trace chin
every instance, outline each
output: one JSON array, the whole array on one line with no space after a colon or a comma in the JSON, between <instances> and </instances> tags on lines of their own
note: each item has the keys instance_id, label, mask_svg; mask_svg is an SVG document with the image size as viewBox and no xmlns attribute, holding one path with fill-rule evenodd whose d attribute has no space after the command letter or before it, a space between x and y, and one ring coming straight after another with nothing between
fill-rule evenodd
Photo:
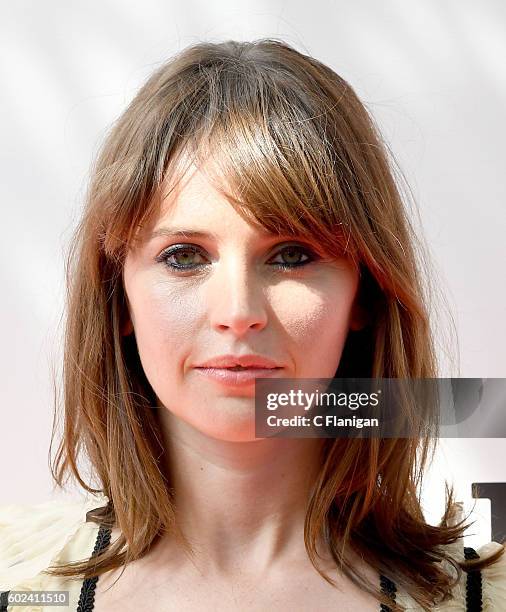
<instances>
[{"instance_id":1,"label":"chin","mask_svg":"<svg viewBox=\"0 0 506 612\"><path fill-rule=\"evenodd\" d=\"M255 421L254 414L243 418L238 418L238 415L220 414L222 415L216 415L211 419L198 419L186 420L186 423L201 434L209 438L226 442L250 442L259 439L255 437Z\"/></svg>"}]
</instances>

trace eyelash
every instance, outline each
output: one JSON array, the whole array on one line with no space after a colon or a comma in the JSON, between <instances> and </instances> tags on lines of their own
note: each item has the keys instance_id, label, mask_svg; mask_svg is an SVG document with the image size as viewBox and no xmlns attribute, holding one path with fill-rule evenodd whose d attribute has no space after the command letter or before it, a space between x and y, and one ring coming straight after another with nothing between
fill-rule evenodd
<instances>
[{"instance_id":1,"label":"eyelash","mask_svg":"<svg viewBox=\"0 0 506 612\"><path fill-rule=\"evenodd\" d=\"M201 249L192 245L177 245L164 250L156 259L156 261L165 265L171 270L177 272L191 271L206 264L194 264L194 266L187 266L175 265L168 262L168 257L184 252L201 253ZM301 245L287 245L278 251L277 255L288 249L297 250L309 255L309 259L303 262L294 264L279 263L271 264L275 266L283 272L289 272L301 268L318 259L318 256L310 249Z\"/></svg>"}]
</instances>

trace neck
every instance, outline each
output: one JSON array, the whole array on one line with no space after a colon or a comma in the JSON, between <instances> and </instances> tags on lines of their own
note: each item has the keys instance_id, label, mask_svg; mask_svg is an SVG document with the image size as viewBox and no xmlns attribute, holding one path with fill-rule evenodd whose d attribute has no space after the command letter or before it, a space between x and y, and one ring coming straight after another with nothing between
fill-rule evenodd
<instances>
[{"instance_id":1,"label":"neck","mask_svg":"<svg viewBox=\"0 0 506 612\"><path fill-rule=\"evenodd\" d=\"M296 559L307 563L303 534L307 504L320 462L321 439L268 438L246 442L230 442L207 437L164 409L161 419L170 463L169 472L174 490L174 499L179 527L195 554L195 561L208 571L228 575L251 568L257 573L270 572L276 564Z\"/></svg>"}]
</instances>

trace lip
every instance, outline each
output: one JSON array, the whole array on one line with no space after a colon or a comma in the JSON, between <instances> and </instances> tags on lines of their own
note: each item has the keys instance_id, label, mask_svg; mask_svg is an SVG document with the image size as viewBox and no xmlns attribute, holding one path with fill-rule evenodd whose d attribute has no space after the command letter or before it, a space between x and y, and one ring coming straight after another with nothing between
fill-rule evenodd
<instances>
[{"instance_id":1,"label":"lip","mask_svg":"<svg viewBox=\"0 0 506 612\"><path fill-rule=\"evenodd\" d=\"M256 378L267 378L279 376L283 369L280 367L269 368L253 367L242 370L233 371L228 368L203 367L194 368L199 374L222 384L232 386L244 386L253 384Z\"/></svg>"},{"instance_id":2,"label":"lip","mask_svg":"<svg viewBox=\"0 0 506 612\"><path fill-rule=\"evenodd\" d=\"M238 355L229 354L225 355L217 356L196 365L197 368L207 368L224 369L239 366L250 369L256 368L261 369L273 369L282 367L281 365L272 359L262 355L256 354L248 354Z\"/></svg>"}]
</instances>

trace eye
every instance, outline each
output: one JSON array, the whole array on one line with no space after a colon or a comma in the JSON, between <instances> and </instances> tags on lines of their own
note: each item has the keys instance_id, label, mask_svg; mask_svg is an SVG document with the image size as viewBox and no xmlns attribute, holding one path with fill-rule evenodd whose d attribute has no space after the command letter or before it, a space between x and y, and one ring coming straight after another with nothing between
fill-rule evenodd
<instances>
[{"instance_id":1,"label":"eye","mask_svg":"<svg viewBox=\"0 0 506 612\"><path fill-rule=\"evenodd\" d=\"M281 256L289 261L287 261L272 264L283 270L289 270L301 267L316 259L316 255L308 248L298 245L288 245L280 250L276 256L283 255ZM301 261L300 259L301 255L306 257L306 260Z\"/></svg>"},{"instance_id":2,"label":"eye","mask_svg":"<svg viewBox=\"0 0 506 612\"><path fill-rule=\"evenodd\" d=\"M195 256L201 256L200 249L192 245L180 246L176 246L164 250L157 259L157 261L162 262L170 268L177 270L188 270L194 267L202 264L194 263ZM174 258L171 262L170 258Z\"/></svg>"},{"instance_id":3,"label":"eye","mask_svg":"<svg viewBox=\"0 0 506 612\"><path fill-rule=\"evenodd\" d=\"M207 264L195 260L199 258L203 258L202 253L200 248L193 245L175 245L163 251L156 259L156 261L165 265L170 269L174 271L192 271ZM271 263L271 265L283 271L288 271L303 267L319 257L310 249L301 245L287 245L278 251L275 257L281 256L284 261ZM307 258L301 261L301 256Z\"/></svg>"}]
</instances>

